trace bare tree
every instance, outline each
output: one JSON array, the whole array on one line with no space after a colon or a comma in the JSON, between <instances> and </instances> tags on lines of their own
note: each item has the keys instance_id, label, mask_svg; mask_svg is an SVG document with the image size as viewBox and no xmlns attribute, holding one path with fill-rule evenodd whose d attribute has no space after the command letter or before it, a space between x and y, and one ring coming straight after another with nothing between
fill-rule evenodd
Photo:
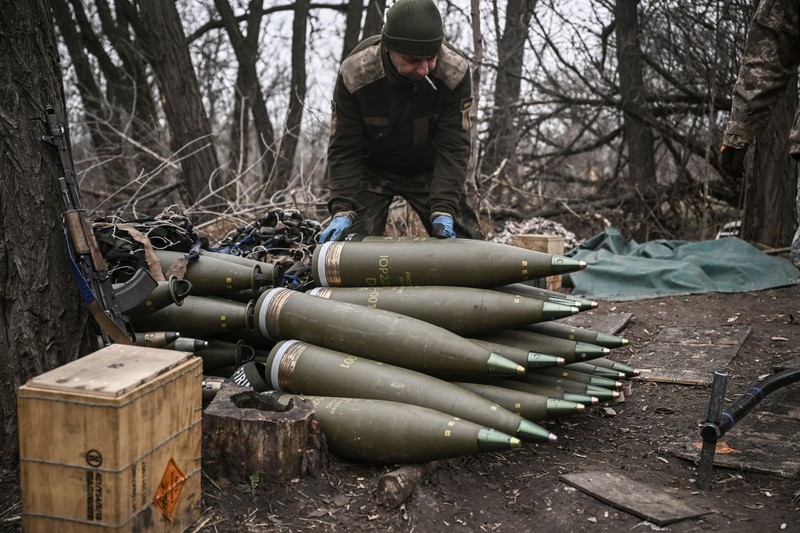
<instances>
[{"instance_id":1,"label":"bare tree","mask_svg":"<svg viewBox=\"0 0 800 533\"><path fill-rule=\"evenodd\" d=\"M309 10L309 0L296 0L294 17L292 27L291 75L288 106L283 133L280 139L278 159L275 173L271 176L272 180L268 182L267 191L279 191L287 187L292 171L297 147L307 90L306 77L306 49L307 29Z\"/></svg>"},{"instance_id":2,"label":"bare tree","mask_svg":"<svg viewBox=\"0 0 800 533\"><path fill-rule=\"evenodd\" d=\"M159 151L160 133L156 116L156 108L147 79L145 64L139 55L134 53L129 30L121 14L119 20L114 20L106 0L97 0L96 7L103 33L100 37L85 11L86 7L79 0L53 0L51 4L55 20L72 62L83 106L84 122L91 137L95 152L91 167L102 173L112 190L123 187L136 177L142 167L154 165L150 153ZM113 46L117 61L111 58L108 43Z\"/></svg>"},{"instance_id":3,"label":"bare tree","mask_svg":"<svg viewBox=\"0 0 800 533\"><path fill-rule=\"evenodd\" d=\"M478 188L478 157L480 149L478 142L478 111L481 101L481 63L483 62L484 52L483 32L482 32L479 0L470 0L470 19L472 32L473 50L474 55L471 67L473 102L470 112L470 123L471 129L470 133L471 147L466 182L467 196L480 218L480 192Z\"/></svg>"},{"instance_id":4,"label":"bare tree","mask_svg":"<svg viewBox=\"0 0 800 533\"><path fill-rule=\"evenodd\" d=\"M340 61L344 60L358 43L362 27L361 24L363 12L363 0L349 0L347 6L344 35L343 40L343 47Z\"/></svg>"},{"instance_id":5,"label":"bare tree","mask_svg":"<svg viewBox=\"0 0 800 533\"><path fill-rule=\"evenodd\" d=\"M275 163L274 149L275 137L274 130L260 85L256 65L259 55L259 39L263 16L260 0L250 0L245 16L247 30L246 34L241 31L238 21L228 0L215 0L215 4L238 61L238 68L231 125L231 165L237 174L241 174L248 162L246 141L251 111L253 118L260 151L262 176L269 176Z\"/></svg>"},{"instance_id":6,"label":"bare tree","mask_svg":"<svg viewBox=\"0 0 800 533\"><path fill-rule=\"evenodd\" d=\"M384 17L386 8L386 0L369 0L361 38L363 39L370 36L379 34L382 30Z\"/></svg>"},{"instance_id":7,"label":"bare tree","mask_svg":"<svg viewBox=\"0 0 800 533\"><path fill-rule=\"evenodd\" d=\"M497 178L503 180L508 176L515 182L518 171L516 150L519 139L519 126L516 118L520 97L522 66L530 21L536 5L536 0L509 0L506 6L504 31L499 40L497 53L498 59L494 93L494 102L484 145L483 173L491 174L498 170ZM508 203L508 198L499 197L497 203Z\"/></svg>"},{"instance_id":8,"label":"bare tree","mask_svg":"<svg viewBox=\"0 0 800 533\"><path fill-rule=\"evenodd\" d=\"M653 134L646 121L645 101L647 92L643 78L642 55L640 44L640 31L637 8L640 0L617 0L614 11L616 26L618 70L620 102L624 118L624 127L627 149L630 184L634 189L643 192L656 185L656 171Z\"/></svg>"},{"instance_id":9,"label":"bare tree","mask_svg":"<svg viewBox=\"0 0 800 533\"><path fill-rule=\"evenodd\" d=\"M180 153L183 176L182 183L185 188L187 203L192 204L202 200L220 167L215 149L211 130L201 97L197 80L191 61L181 21L174 3L155 0L140 0L134 5L128 0L118 0L117 6L131 23L141 44L143 52L157 79L164 111L172 133L171 145L174 153Z\"/></svg>"},{"instance_id":10,"label":"bare tree","mask_svg":"<svg viewBox=\"0 0 800 533\"><path fill-rule=\"evenodd\" d=\"M52 16L47 0L0 0L0 70L3 74L0 132L0 218L0 344L3 362L0 366L0 379L4 385L0 394L0 414L2 422L0 444L5 452L2 459L4 468L18 469L18 442L16 392L19 386L32 377L88 353L92 348L88 314L82 303L68 264L63 231L58 222L62 205L57 180L60 173L55 152L40 140L46 131L44 124L45 106L52 103L60 117L65 117L63 89Z\"/></svg>"}]
</instances>

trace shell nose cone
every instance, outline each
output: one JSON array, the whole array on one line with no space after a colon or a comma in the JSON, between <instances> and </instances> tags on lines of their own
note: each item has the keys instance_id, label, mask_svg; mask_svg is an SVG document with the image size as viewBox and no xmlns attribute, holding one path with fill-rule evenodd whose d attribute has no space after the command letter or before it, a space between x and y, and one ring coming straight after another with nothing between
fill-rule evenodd
<instances>
[{"instance_id":1,"label":"shell nose cone","mask_svg":"<svg viewBox=\"0 0 800 533\"><path fill-rule=\"evenodd\" d=\"M490 374L501 375L520 375L526 373L526 368L513 361L496 353L492 352L487 361L487 369Z\"/></svg>"},{"instance_id":2,"label":"shell nose cone","mask_svg":"<svg viewBox=\"0 0 800 533\"><path fill-rule=\"evenodd\" d=\"M528 442L552 442L551 437L556 437L551 432L539 425L525 419L522 419L517 429L517 436L522 440Z\"/></svg>"}]
</instances>

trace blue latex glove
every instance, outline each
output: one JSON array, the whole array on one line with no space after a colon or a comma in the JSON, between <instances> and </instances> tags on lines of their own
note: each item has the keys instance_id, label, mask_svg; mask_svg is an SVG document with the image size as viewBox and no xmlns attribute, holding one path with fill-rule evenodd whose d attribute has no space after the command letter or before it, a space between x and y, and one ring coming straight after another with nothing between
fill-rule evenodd
<instances>
[{"instance_id":1,"label":"blue latex glove","mask_svg":"<svg viewBox=\"0 0 800 533\"><path fill-rule=\"evenodd\" d=\"M439 215L432 220L433 230L433 237L444 239L447 238L455 238L456 236L453 225L454 221L452 217L448 215Z\"/></svg>"},{"instance_id":2,"label":"blue latex glove","mask_svg":"<svg viewBox=\"0 0 800 533\"><path fill-rule=\"evenodd\" d=\"M352 224L352 220L347 216L334 216L329 225L319 234L319 244L331 241L335 241L339 240L344 236L346 231Z\"/></svg>"}]
</instances>

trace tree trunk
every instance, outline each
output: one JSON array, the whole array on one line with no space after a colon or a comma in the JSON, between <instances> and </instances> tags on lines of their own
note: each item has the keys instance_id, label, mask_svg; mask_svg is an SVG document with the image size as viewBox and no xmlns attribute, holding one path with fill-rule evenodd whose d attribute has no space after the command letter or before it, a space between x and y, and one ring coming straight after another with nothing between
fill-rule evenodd
<instances>
[{"instance_id":1,"label":"tree trunk","mask_svg":"<svg viewBox=\"0 0 800 533\"><path fill-rule=\"evenodd\" d=\"M616 22L617 51L619 86L624 122L624 128L628 153L629 182L632 186L642 192L649 190L656 185L654 142L653 133L644 120L647 112L646 108L645 89L642 71L642 62L637 8L638 0L617 0L614 10Z\"/></svg>"},{"instance_id":2,"label":"tree trunk","mask_svg":"<svg viewBox=\"0 0 800 533\"><path fill-rule=\"evenodd\" d=\"M505 29L498 45L498 67L495 87L493 112L490 119L485 151L483 170L484 174L492 174L506 160L506 164L498 177L500 179L506 178L516 185L518 169L516 158L516 148L519 141L519 126L516 118L516 107L520 97L521 78L524 52L528 33L528 28L537 0L509 0L506 9ZM511 203L505 199L499 199L502 204Z\"/></svg>"},{"instance_id":3,"label":"tree trunk","mask_svg":"<svg viewBox=\"0 0 800 533\"><path fill-rule=\"evenodd\" d=\"M191 60L184 31L175 4L158 0L139 0L134 7L129 0L120 0L117 5L131 22L142 45L143 51L156 76L164 111L172 132L171 149L180 155L187 200L191 204L201 202L203 195L208 192L208 181L220 169L210 126L203 104L196 75Z\"/></svg>"},{"instance_id":4,"label":"tree trunk","mask_svg":"<svg viewBox=\"0 0 800 533\"><path fill-rule=\"evenodd\" d=\"M471 21L474 55L471 71L473 102L470 111L470 142L471 146L466 179L466 189L467 201L473 208L480 222L480 195L478 173L478 155L480 150L477 132L478 116L478 110L481 100L480 92L481 76L481 67L484 53L483 38L480 19L480 5L479 0L471 0Z\"/></svg>"},{"instance_id":5,"label":"tree trunk","mask_svg":"<svg viewBox=\"0 0 800 533\"><path fill-rule=\"evenodd\" d=\"M370 36L379 34L382 29L384 16L386 8L386 0L369 0L361 38L363 39Z\"/></svg>"},{"instance_id":6,"label":"tree trunk","mask_svg":"<svg viewBox=\"0 0 800 533\"><path fill-rule=\"evenodd\" d=\"M279 144L279 151L276 171L267 190L272 192L282 190L289 184L301 129L301 124L307 88L306 75L306 47L307 25L309 10L309 0L296 0L292 32L291 71L289 102L285 123L284 131Z\"/></svg>"},{"instance_id":7,"label":"tree trunk","mask_svg":"<svg viewBox=\"0 0 800 533\"><path fill-rule=\"evenodd\" d=\"M123 179L126 183L139 174L142 168L153 168L159 163L149 152L124 141L119 133L108 134L111 125L157 154L161 151L161 129L158 124L156 106L146 72L146 65L140 53L135 50L128 23L121 12L116 13L118 20L114 20L106 0L96 0L95 4L104 35L114 48L120 65L110 56L106 46L98 36L94 26L85 12L85 7L80 0L70 0L74 19L70 16L58 24L64 34L68 33L66 26L70 24L77 26L83 51L70 52L71 56L91 54L95 59L98 71L91 74L97 78L102 75L105 79L104 93L96 103L98 109L91 107L86 108L87 123L118 144L117 150L128 168ZM52 3L55 11L56 3Z\"/></svg>"},{"instance_id":8,"label":"tree trunk","mask_svg":"<svg viewBox=\"0 0 800 533\"><path fill-rule=\"evenodd\" d=\"M797 180L797 162L789 155L787 141L798 103L797 80L796 76L789 84L787 91L772 110L771 118L754 143L753 171L745 184L744 205L742 235L745 240L774 248L790 246L794 232L796 217L795 195Z\"/></svg>"},{"instance_id":9,"label":"tree trunk","mask_svg":"<svg viewBox=\"0 0 800 533\"><path fill-rule=\"evenodd\" d=\"M251 111L258 139L257 144L260 148L262 176L265 182L272 173L275 159L274 150L274 130L267 111L256 68L256 63L259 58L258 44L263 13L260 0L251 0L248 10L246 37L241 31L230 3L226 0L214 0L240 67L237 76L234 110L232 118L231 139L232 168L239 172L248 166L247 148L249 118Z\"/></svg>"},{"instance_id":10,"label":"tree trunk","mask_svg":"<svg viewBox=\"0 0 800 533\"><path fill-rule=\"evenodd\" d=\"M95 0L103 31L113 46L120 59L121 67L114 68L114 75L108 78L114 82L109 88L112 97L111 101L121 106L132 117L131 134L148 147L157 148L159 145L157 108L148 78L146 62L136 44L131 27L124 10L116 10L116 21L107 0ZM113 65L107 60L105 72Z\"/></svg>"},{"instance_id":11,"label":"tree trunk","mask_svg":"<svg viewBox=\"0 0 800 533\"><path fill-rule=\"evenodd\" d=\"M128 167L122 152L123 143L121 137L114 129L119 127L119 121L114 119L111 109L104 108L105 97L95 78L95 70L88 57L81 37L65 0L51 0L50 2L55 20L73 65L84 110L85 122L94 146L95 161L92 165L92 170L88 178L93 183L102 183L111 190L119 189L129 183L135 176L134 169Z\"/></svg>"},{"instance_id":12,"label":"tree trunk","mask_svg":"<svg viewBox=\"0 0 800 533\"><path fill-rule=\"evenodd\" d=\"M82 303L67 260L63 229L59 222L63 205L57 183L60 172L55 151L40 140L46 132L44 124L45 106L52 103L61 121L65 125L64 97L54 28L49 5L46 0L0 0L0 69L4 74L0 87L0 215L0 355L3 359L0 368L0 424L0 448L4 450L2 466L14 470L18 467L18 440L16 394L18 387L30 378L72 360L92 350L92 338L88 326L88 313Z\"/></svg>"},{"instance_id":13,"label":"tree trunk","mask_svg":"<svg viewBox=\"0 0 800 533\"><path fill-rule=\"evenodd\" d=\"M347 6L345 28L343 40L343 49L340 62L344 60L358 43L361 30L361 25L363 6L363 0L349 0Z\"/></svg>"}]
</instances>

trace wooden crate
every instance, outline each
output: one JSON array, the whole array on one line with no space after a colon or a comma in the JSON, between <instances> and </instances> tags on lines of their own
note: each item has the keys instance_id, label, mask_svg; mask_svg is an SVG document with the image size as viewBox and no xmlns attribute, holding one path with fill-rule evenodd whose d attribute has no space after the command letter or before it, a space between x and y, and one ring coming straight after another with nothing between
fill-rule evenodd
<instances>
[{"instance_id":1,"label":"wooden crate","mask_svg":"<svg viewBox=\"0 0 800 533\"><path fill-rule=\"evenodd\" d=\"M87 532L182 531L200 516L202 360L186 352L115 344L32 379L18 389L20 469L23 506L23 527L26 532Z\"/></svg>"},{"instance_id":2,"label":"wooden crate","mask_svg":"<svg viewBox=\"0 0 800 533\"><path fill-rule=\"evenodd\" d=\"M564 251L564 240L563 236L555 235L531 234L522 234L511 237L511 244L518 247L545 253L557 255L563 255ZM557 290L561 288L562 284L562 279L561 275L554 275L543 279L537 286L550 290Z\"/></svg>"}]
</instances>

